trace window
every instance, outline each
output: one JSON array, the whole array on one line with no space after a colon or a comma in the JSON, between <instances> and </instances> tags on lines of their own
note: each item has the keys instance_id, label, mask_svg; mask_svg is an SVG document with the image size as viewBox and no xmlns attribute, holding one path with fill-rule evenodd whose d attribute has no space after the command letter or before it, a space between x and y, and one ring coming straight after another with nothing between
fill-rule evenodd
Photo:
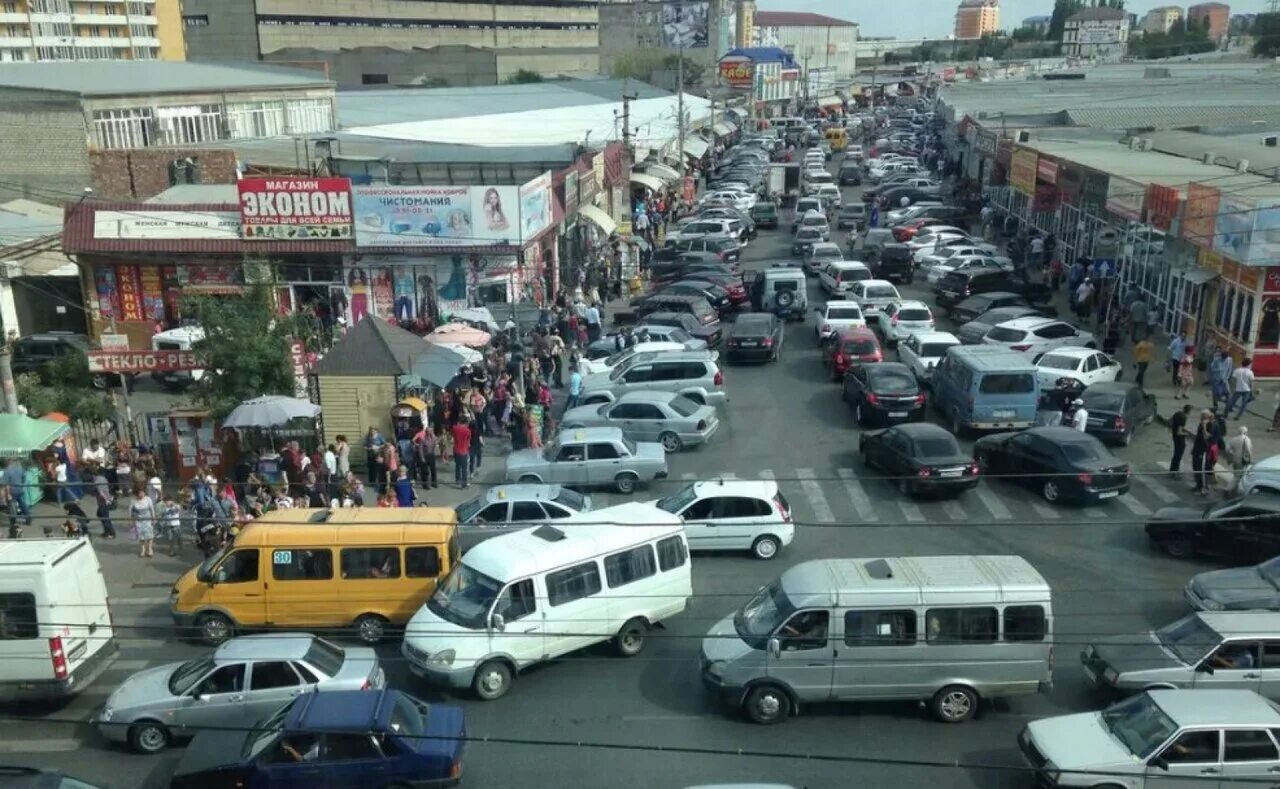
<instances>
[{"instance_id":1,"label":"window","mask_svg":"<svg viewBox=\"0 0 1280 789\"><path fill-rule=\"evenodd\" d=\"M1194 763L1213 763L1219 761L1219 731L1214 729L1209 731L1191 731L1183 734L1171 745L1161 753L1161 757L1171 764Z\"/></svg>"},{"instance_id":2,"label":"window","mask_svg":"<svg viewBox=\"0 0 1280 789\"><path fill-rule=\"evenodd\" d=\"M917 640L917 620L916 611L909 609L900 610L868 611L847 611L844 618L844 641L847 646L913 646Z\"/></svg>"},{"instance_id":3,"label":"window","mask_svg":"<svg viewBox=\"0 0 1280 789\"><path fill-rule=\"evenodd\" d=\"M440 562L438 550L433 546L415 546L405 549L405 576L412 578L434 578L440 575Z\"/></svg>"},{"instance_id":4,"label":"window","mask_svg":"<svg viewBox=\"0 0 1280 789\"><path fill-rule=\"evenodd\" d=\"M485 508L474 518L474 522L479 523L505 523L508 519L509 502L500 502L492 504Z\"/></svg>"},{"instance_id":5,"label":"window","mask_svg":"<svg viewBox=\"0 0 1280 789\"><path fill-rule=\"evenodd\" d=\"M594 443L589 446L589 450L588 459L593 460L618 459L620 456L616 447L611 443Z\"/></svg>"},{"instance_id":6,"label":"window","mask_svg":"<svg viewBox=\"0 0 1280 789\"><path fill-rule=\"evenodd\" d=\"M367 733L361 734L345 734L329 733L325 735L324 761L344 762L356 760L383 759L383 754L375 739L375 735Z\"/></svg>"},{"instance_id":7,"label":"window","mask_svg":"<svg viewBox=\"0 0 1280 789\"><path fill-rule=\"evenodd\" d=\"M1035 388L1035 377L1030 374L991 374L982 376L979 386L979 391L984 394L1024 394L1033 392Z\"/></svg>"},{"instance_id":8,"label":"window","mask_svg":"<svg viewBox=\"0 0 1280 789\"><path fill-rule=\"evenodd\" d=\"M328 549L277 549L272 552L273 576L275 580L284 581L307 580L331 580L333 573L332 552Z\"/></svg>"},{"instance_id":9,"label":"window","mask_svg":"<svg viewBox=\"0 0 1280 789\"><path fill-rule=\"evenodd\" d=\"M158 143L164 145L178 145L217 140L222 139L222 108L217 105L196 105L192 106L162 107L156 109L156 127L158 131Z\"/></svg>"},{"instance_id":10,"label":"window","mask_svg":"<svg viewBox=\"0 0 1280 789\"><path fill-rule=\"evenodd\" d=\"M1035 641L1042 641L1046 634L1046 622L1043 607L1038 605L1027 605L1025 606L1007 606L1003 611L1004 640L1010 642Z\"/></svg>"},{"instance_id":11,"label":"window","mask_svg":"<svg viewBox=\"0 0 1280 789\"><path fill-rule=\"evenodd\" d=\"M1280 641L1272 640L1262 642L1262 668L1275 668L1280 667Z\"/></svg>"},{"instance_id":12,"label":"window","mask_svg":"<svg viewBox=\"0 0 1280 789\"><path fill-rule=\"evenodd\" d=\"M325 132L333 129L333 113L331 103L325 99L304 99L288 101L286 110L288 121L287 132L294 133Z\"/></svg>"},{"instance_id":13,"label":"window","mask_svg":"<svg viewBox=\"0 0 1280 789\"><path fill-rule=\"evenodd\" d=\"M194 14L190 15L182 15L183 26L186 28L207 27L209 24L209 16L206 14Z\"/></svg>"},{"instance_id":14,"label":"window","mask_svg":"<svg viewBox=\"0 0 1280 789\"><path fill-rule=\"evenodd\" d=\"M586 460L586 445L572 444L562 446L557 458L557 462L577 462Z\"/></svg>"},{"instance_id":15,"label":"window","mask_svg":"<svg viewBox=\"0 0 1280 789\"><path fill-rule=\"evenodd\" d=\"M628 383L644 382L654 380L653 375L653 368L646 366L644 367L636 367L626 372L625 379Z\"/></svg>"},{"instance_id":16,"label":"window","mask_svg":"<svg viewBox=\"0 0 1280 789\"><path fill-rule=\"evenodd\" d=\"M825 610L810 610L796 613L777 632L783 651L799 651L825 648L828 642L829 620L829 612Z\"/></svg>"},{"instance_id":17,"label":"window","mask_svg":"<svg viewBox=\"0 0 1280 789\"><path fill-rule=\"evenodd\" d=\"M250 690L253 691L287 687L294 687L301 684L300 679L288 662L281 661L257 662L253 667L250 678Z\"/></svg>"},{"instance_id":18,"label":"window","mask_svg":"<svg viewBox=\"0 0 1280 789\"><path fill-rule=\"evenodd\" d=\"M285 135L285 112L283 103L267 101L231 104L226 105L226 115L229 137L234 139L257 138Z\"/></svg>"},{"instance_id":19,"label":"window","mask_svg":"<svg viewBox=\"0 0 1280 789\"><path fill-rule=\"evenodd\" d=\"M512 502L512 513L511 520L517 521L541 520L545 518L545 513L539 503L526 501Z\"/></svg>"},{"instance_id":20,"label":"window","mask_svg":"<svg viewBox=\"0 0 1280 789\"><path fill-rule=\"evenodd\" d=\"M762 500L746 497L722 497L716 499L717 505L713 512L713 517L720 518L748 518L772 515L772 511L770 506Z\"/></svg>"},{"instance_id":21,"label":"window","mask_svg":"<svg viewBox=\"0 0 1280 789\"><path fill-rule=\"evenodd\" d=\"M926 614L927 629L926 638L929 642L940 643L980 643L995 642L998 631L998 616L995 608L971 608L929 609Z\"/></svg>"},{"instance_id":22,"label":"window","mask_svg":"<svg viewBox=\"0 0 1280 789\"><path fill-rule=\"evenodd\" d=\"M240 583L257 581L259 576L259 549L243 549L234 551L225 558L212 576L212 580L216 583Z\"/></svg>"},{"instance_id":23,"label":"window","mask_svg":"<svg viewBox=\"0 0 1280 789\"><path fill-rule=\"evenodd\" d=\"M38 619L34 595L30 593L0 593L0 641L34 639L39 637Z\"/></svg>"},{"instance_id":24,"label":"window","mask_svg":"<svg viewBox=\"0 0 1280 789\"><path fill-rule=\"evenodd\" d=\"M687 548L682 537L677 536L662 539L657 544L659 566L660 570L665 572L684 565L687 558Z\"/></svg>"},{"instance_id":25,"label":"window","mask_svg":"<svg viewBox=\"0 0 1280 789\"><path fill-rule=\"evenodd\" d=\"M361 83L365 85L384 85L389 84L388 74L384 73L367 73L361 75Z\"/></svg>"},{"instance_id":26,"label":"window","mask_svg":"<svg viewBox=\"0 0 1280 789\"><path fill-rule=\"evenodd\" d=\"M611 588L615 588L652 576L656 573L653 548L647 544L629 550L608 556L604 560L606 577Z\"/></svg>"},{"instance_id":27,"label":"window","mask_svg":"<svg viewBox=\"0 0 1280 789\"><path fill-rule=\"evenodd\" d=\"M400 577L400 550L394 547L342 549L340 554L342 577L346 579L387 579Z\"/></svg>"},{"instance_id":28,"label":"window","mask_svg":"<svg viewBox=\"0 0 1280 789\"><path fill-rule=\"evenodd\" d=\"M1267 730L1226 730L1224 734L1224 762L1242 762L1275 761L1280 759L1276 746Z\"/></svg>"},{"instance_id":29,"label":"window","mask_svg":"<svg viewBox=\"0 0 1280 789\"><path fill-rule=\"evenodd\" d=\"M244 690L244 682L245 664L232 664L223 666L215 670L198 684L193 695L213 695L240 692Z\"/></svg>"},{"instance_id":30,"label":"window","mask_svg":"<svg viewBox=\"0 0 1280 789\"><path fill-rule=\"evenodd\" d=\"M300 663L291 663L292 666L298 673L302 679L303 683L310 684L314 684L319 683L320 679L311 668L304 664Z\"/></svg>"},{"instance_id":31,"label":"window","mask_svg":"<svg viewBox=\"0 0 1280 789\"><path fill-rule=\"evenodd\" d=\"M149 108L94 111L93 116L93 132L96 143L102 148L115 149L125 149L146 147L152 143L152 114Z\"/></svg>"},{"instance_id":32,"label":"window","mask_svg":"<svg viewBox=\"0 0 1280 789\"><path fill-rule=\"evenodd\" d=\"M279 744L276 752L270 758L271 763L289 764L316 762L319 758L319 740L318 735L305 732L291 733L283 738Z\"/></svg>"},{"instance_id":33,"label":"window","mask_svg":"<svg viewBox=\"0 0 1280 789\"><path fill-rule=\"evenodd\" d=\"M548 574L546 578L549 606L559 606L598 593L602 588L597 564L593 561Z\"/></svg>"},{"instance_id":34,"label":"window","mask_svg":"<svg viewBox=\"0 0 1280 789\"><path fill-rule=\"evenodd\" d=\"M713 497L699 500L687 507L680 515L685 522L709 519L715 510L719 498Z\"/></svg>"},{"instance_id":35,"label":"window","mask_svg":"<svg viewBox=\"0 0 1280 789\"><path fill-rule=\"evenodd\" d=\"M501 594L495 604L494 613L501 615L507 623L515 621L536 612L536 602L533 581L527 579L509 585Z\"/></svg>"}]
</instances>

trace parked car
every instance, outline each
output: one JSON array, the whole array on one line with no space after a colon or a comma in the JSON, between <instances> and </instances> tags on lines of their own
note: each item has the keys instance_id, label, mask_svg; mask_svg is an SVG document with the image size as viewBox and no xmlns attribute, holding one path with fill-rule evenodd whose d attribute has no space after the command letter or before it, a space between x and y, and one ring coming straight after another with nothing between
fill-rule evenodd
<instances>
[{"instance_id":1,"label":"parked car","mask_svg":"<svg viewBox=\"0 0 1280 789\"><path fill-rule=\"evenodd\" d=\"M820 288L832 298L838 298L849 291L856 282L872 279L871 271L865 264L858 262L839 259L828 262L818 270Z\"/></svg>"},{"instance_id":2,"label":"parked car","mask_svg":"<svg viewBox=\"0 0 1280 789\"><path fill-rule=\"evenodd\" d=\"M1118 381L1123 371L1123 367L1118 360L1095 349L1079 347L1064 346L1044 353L1035 360L1039 385L1042 391L1048 391L1068 380L1078 388L1088 387L1096 383Z\"/></svg>"},{"instance_id":3,"label":"parked car","mask_svg":"<svg viewBox=\"0 0 1280 789\"><path fill-rule=\"evenodd\" d=\"M824 209L823 205L820 199L816 197L802 197L798 199L794 208L791 226L791 232L794 233L798 231L801 222L804 217L810 213L823 213Z\"/></svg>"},{"instance_id":4,"label":"parked car","mask_svg":"<svg viewBox=\"0 0 1280 789\"><path fill-rule=\"evenodd\" d=\"M927 266L926 282L931 285L936 285L945 275L955 271L989 271L1004 272L1012 270L1012 266L1006 266L992 257L980 255L955 255L936 262L932 266Z\"/></svg>"},{"instance_id":5,"label":"parked car","mask_svg":"<svg viewBox=\"0 0 1280 789\"><path fill-rule=\"evenodd\" d=\"M914 281L915 265L910 250L902 244L891 243L881 246L868 255L868 264L875 278L900 283L910 284Z\"/></svg>"},{"instance_id":6,"label":"parked car","mask_svg":"<svg viewBox=\"0 0 1280 789\"><path fill-rule=\"evenodd\" d=\"M964 345L981 345L985 336L995 325L1022 317L1035 316L1043 317L1045 313L1041 309L1025 305L993 308L970 321L961 324L955 333Z\"/></svg>"},{"instance_id":7,"label":"parked car","mask_svg":"<svg viewBox=\"0 0 1280 789\"><path fill-rule=\"evenodd\" d=\"M1012 292L1021 296L1029 303L1035 305L1045 304L1052 300L1053 293L1048 284L1037 282L1031 282L1018 274L1001 271L960 271L948 273L935 286L936 302L938 306L948 310L973 295L990 292Z\"/></svg>"},{"instance_id":8,"label":"parked car","mask_svg":"<svg viewBox=\"0 0 1280 789\"><path fill-rule=\"evenodd\" d=\"M657 326L668 326L678 328L690 335L703 341L708 348L714 348L720 343L722 329L720 321L704 323L691 314L687 313L667 311L655 311L645 315L641 325L650 327ZM689 350L699 350L697 347Z\"/></svg>"},{"instance_id":9,"label":"parked car","mask_svg":"<svg viewBox=\"0 0 1280 789\"><path fill-rule=\"evenodd\" d=\"M627 337L619 333L608 334L588 345L585 354L585 358L593 361L610 357L629 348L638 347L647 343L676 343L686 350L703 350L707 348L706 340L695 337L680 327L646 323L632 327L630 331L630 345Z\"/></svg>"},{"instance_id":10,"label":"parked car","mask_svg":"<svg viewBox=\"0 0 1280 789\"><path fill-rule=\"evenodd\" d=\"M673 260L686 252L706 252L714 254L723 262L737 263L741 255L741 244L737 239L727 235L709 235L679 240L667 239L663 248L654 252L654 261Z\"/></svg>"},{"instance_id":11,"label":"parked car","mask_svg":"<svg viewBox=\"0 0 1280 789\"><path fill-rule=\"evenodd\" d=\"M807 258L815 245L826 241L822 231L815 227L803 227L796 232L791 247L792 254L799 257Z\"/></svg>"},{"instance_id":12,"label":"parked car","mask_svg":"<svg viewBox=\"0 0 1280 789\"><path fill-rule=\"evenodd\" d=\"M857 232L861 230L867 221L868 213L865 204L850 202L841 205L837 211L835 224L837 229L849 229Z\"/></svg>"},{"instance_id":13,"label":"parked car","mask_svg":"<svg viewBox=\"0 0 1280 789\"><path fill-rule=\"evenodd\" d=\"M1129 446L1137 429L1154 421L1156 414L1156 399L1135 383L1113 381L1096 383L1089 386L1080 395L1088 414L1085 431L1106 442Z\"/></svg>"},{"instance_id":14,"label":"parked car","mask_svg":"<svg viewBox=\"0 0 1280 789\"><path fill-rule=\"evenodd\" d=\"M326 789L395 789L412 786L450 786L461 780L466 730L462 708L423 702L399 690L386 689L370 692L340 691L306 694L262 720L252 721L246 730L207 729L199 732L174 769L169 789L192 789L196 787L322 787Z\"/></svg>"},{"instance_id":15,"label":"parked car","mask_svg":"<svg viewBox=\"0 0 1280 789\"><path fill-rule=\"evenodd\" d=\"M960 325L976 319L989 311L1004 307L1026 307L1030 306L1022 296L1014 293L997 291L986 293L976 294L953 306L949 311L949 316Z\"/></svg>"},{"instance_id":16,"label":"parked car","mask_svg":"<svg viewBox=\"0 0 1280 789\"><path fill-rule=\"evenodd\" d=\"M1032 427L1022 432L1007 432L984 436L978 439L974 447L974 455L983 473L1001 477L1039 492L1050 504L1066 501L1095 502L1117 497L1129 492L1131 469L1127 463L1113 455L1097 438L1064 426Z\"/></svg>"},{"instance_id":17,"label":"parked car","mask_svg":"<svg viewBox=\"0 0 1280 789\"><path fill-rule=\"evenodd\" d=\"M11 368L14 376L35 372L43 381L48 382L48 366L53 362L75 355L85 356L94 347L86 335L71 332L51 331L14 339L11 349ZM90 382L96 390L120 385L120 377L113 373L90 374Z\"/></svg>"},{"instance_id":18,"label":"parked car","mask_svg":"<svg viewBox=\"0 0 1280 789\"><path fill-rule=\"evenodd\" d=\"M661 390L682 394L697 403L719 406L728 400L724 388L724 376L717 363L719 356L718 352L698 351L669 351L659 355L644 355L638 356L606 373L595 374L583 377L580 405L613 401L629 390Z\"/></svg>"},{"instance_id":19,"label":"parked car","mask_svg":"<svg viewBox=\"0 0 1280 789\"><path fill-rule=\"evenodd\" d=\"M1280 555L1280 493L1257 492L1208 505L1204 509L1182 505L1161 508L1154 513L1144 529L1151 543L1175 558L1189 558L1196 555L1210 556L1236 564L1247 564Z\"/></svg>"},{"instance_id":20,"label":"parked car","mask_svg":"<svg viewBox=\"0 0 1280 789\"><path fill-rule=\"evenodd\" d=\"M859 447L865 465L883 472L896 482L899 491L904 495L927 493L959 493L977 486L980 478L978 466L970 455L962 450L956 438L941 426L923 422L898 425L877 433L864 433L860 436Z\"/></svg>"},{"instance_id":21,"label":"parked car","mask_svg":"<svg viewBox=\"0 0 1280 789\"><path fill-rule=\"evenodd\" d=\"M635 442L625 437L620 429L613 427L597 427L562 431L544 448L513 451L506 459L504 481L531 484L554 483L583 487L612 487L620 493L631 494L639 485L667 477L668 471L665 450L661 444L654 442Z\"/></svg>"},{"instance_id":22,"label":"parked car","mask_svg":"<svg viewBox=\"0 0 1280 789\"><path fill-rule=\"evenodd\" d=\"M697 404L683 396L672 392L638 390L624 393L611 403L579 406L565 412L560 421L563 430L596 427L615 427L621 429L626 438L639 442L659 442L667 452L676 452L686 447L705 444L720 427L715 407Z\"/></svg>"},{"instance_id":23,"label":"parked car","mask_svg":"<svg viewBox=\"0 0 1280 789\"><path fill-rule=\"evenodd\" d=\"M875 364L864 364L853 367L843 376L842 397L853 411L855 420L859 426L923 420L925 412L926 398L911 370L901 363L891 362L883 362Z\"/></svg>"},{"instance_id":24,"label":"parked car","mask_svg":"<svg viewBox=\"0 0 1280 789\"><path fill-rule=\"evenodd\" d=\"M1207 611L1280 611L1280 558L1273 557L1259 564L1203 572L1193 576L1184 589L1184 597L1194 610Z\"/></svg>"},{"instance_id":25,"label":"parked car","mask_svg":"<svg viewBox=\"0 0 1280 789\"><path fill-rule=\"evenodd\" d=\"M1239 492L1245 494L1261 491L1280 494L1280 455L1274 455L1258 461L1248 467L1240 481Z\"/></svg>"},{"instance_id":26,"label":"parked car","mask_svg":"<svg viewBox=\"0 0 1280 789\"><path fill-rule=\"evenodd\" d=\"M862 308L869 321L874 320L875 315L889 304L900 301L901 297L896 287L891 283L885 280L868 279L855 282L852 287L848 290L849 298L857 302Z\"/></svg>"},{"instance_id":27,"label":"parked car","mask_svg":"<svg viewBox=\"0 0 1280 789\"><path fill-rule=\"evenodd\" d=\"M756 558L768 560L776 557L779 551L793 541L795 531L789 504L774 481L764 480L745 481L716 480L692 483L669 496L652 502L657 507L680 517L684 522L690 550L749 550Z\"/></svg>"},{"instance_id":28,"label":"parked car","mask_svg":"<svg viewBox=\"0 0 1280 789\"><path fill-rule=\"evenodd\" d=\"M830 240L830 229L829 222L824 212L820 211L809 211L801 217L797 231L797 233L807 228L815 228L820 231L824 242Z\"/></svg>"},{"instance_id":29,"label":"parked car","mask_svg":"<svg viewBox=\"0 0 1280 789\"><path fill-rule=\"evenodd\" d=\"M619 365L628 362L639 354L654 354L666 351L672 351L685 350L683 344L674 342L655 341L638 342L631 346L604 358L594 360L586 358L579 361L578 370L584 376L610 371Z\"/></svg>"},{"instance_id":30,"label":"parked car","mask_svg":"<svg viewBox=\"0 0 1280 789\"><path fill-rule=\"evenodd\" d=\"M757 228L762 227L772 229L776 229L779 225L779 212L775 203L768 201L760 201L750 208L750 216L755 221Z\"/></svg>"},{"instance_id":31,"label":"parked car","mask_svg":"<svg viewBox=\"0 0 1280 789\"><path fill-rule=\"evenodd\" d=\"M829 335L822 345L824 367L828 369L833 380L841 381L850 369L858 365L879 363L884 359L878 338L873 331L865 327L854 327L844 330L838 330Z\"/></svg>"},{"instance_id":32,"label":"parked car","mask_svg":"<svg viewBox=\"0 0 1280 789\"><path fill-rule=\"evenodd\" d=\"M1065 321L1053 318L1025 317L995 325L983 338L984 344L1004 347L1014 351L1030 353L1035 356L1063 347L1082 347L1086 349L1096 348L1096 343L1092 334Z\"/></svg>"},{"instance_id":33,"label":"parked car","mask_svg":"<svg viewBox=\"0 0 1280 789\"><path fill-rule=\"evenodd\" d=\"M814 330L816 339L820 344L836 332L857 327L866 327L866 321L859 306L855 302L836 300L825 303L814 310L816 317Z\"/></svg>"},{"instance_id":34,"label":"parked car","mask_svg":"<svg viewBox=\"0 0 1280 789\"><path fill-rule=\"evenodd\" d=\"M778 360L784 337L784 329L782 320L772 313L761 312L741 315L733 324L726 339L725 348L726 360L731 362L735 361L754 360L765 362Z\"/></svg>"},{"instance_id":35,"label":"parked car","mask_svg":"<svg viewBox=\"0 0 1280 789\"><path fill-rule=\"evenodd\" d=\"M348 690L377 690L385 687L385 676L373 648L340 646L306 633L275 633L235 637L223 643L208 655L145 669L130 676L113 690L96 720L100 733L109 741L127 743L137 753L154 754L164 750L174 739L192 737L204 726L232 727L268 716L300 694Z\"/></svg>"},{"instance_id":36,"label":"parked car","mask_svg":"<svg viewBox=\"0 0 1280 789\"><path fill-rule=\"evenodd\" d=\"M875 328L885 340L885 344L890 347L896 347L900 341L916 332L932 331L934 327L934 320L928 305L919 300L909 300L889 303L871 318Z\"/></svg>"},{"instance_id":37,"label":"parked car","mask_svg":"<svg viewBox=\"0 0 1280 789\"><path fill-rule=\"evenodd\" d=\"M801 264L797 263L779 264L774 263L768 268L758 272L750 284L750 303L753 310L774 313L780 317L801 320L806 311L807 303L807 280Z\"/></svg>"},{"instance_id":38,"label":"parked car","mask_svg":"<svg viewBox=\"0 0 1280 789\"><path fill-rule=\"evenodd\" d=\"M592 498L562 485L536 485L508 484L493 486L477 496L455 507L460 530L464 534L481 530L490 534L502 533L509 526L520 526L564 519L593 510Z\"/></svg>"},{"instance_id":39,"label":"parked car","mask_svg":"<svg viewBox=\"0 0 1280 789\"><path fill-rule=\"evenodd\" d=\"M907 365L920 382L928 383L936 366L951 348L960 346L960 341L951 333L931 331L922 331L911 334L898 344L897 351L899 361Z\"/></svg>"},{"instance_id":40,"label":"parked car","mask_svg":"<svg viewBox=\"0 0 1280 789\"><path fill-rule=\"evenodd\" d=\"M843 260L844 256L838 244L828 242L814 243L811 248L803 255L803 262L806 273L815 273L820 272L829 264Z\"/></svg>"}]
</instances>

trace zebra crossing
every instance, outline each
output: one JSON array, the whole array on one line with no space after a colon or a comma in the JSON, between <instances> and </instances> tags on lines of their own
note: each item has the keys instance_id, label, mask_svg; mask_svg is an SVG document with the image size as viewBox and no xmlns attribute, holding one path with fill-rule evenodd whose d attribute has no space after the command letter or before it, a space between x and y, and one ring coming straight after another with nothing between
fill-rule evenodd
<instances>
[{"instance_id":1,"label":"zebra crossing","mask_svg":"<svg viewBox=\"0 0 1280 789\"><path fill-rule=\"evenodd\" d=\"M681 472L656 485L646 497L668 495L689 482L701 480L777 480L780 490L790 503L797 524L818 526L872 524L891 525L978 523L1009 521L1055 522L1088 521L1138 522L1151 517L1158 509L1193 500L1183 485L1156 470L1134 473L1128 494L1087 506L1048 503L1033 492L1002 480L983 480L978 487L954 498L910 498L899 493L890 481L878 478L862 478L854 468L838 468L819 471L812 468L776 469L712 473ZM592 492L596 509L626 502L629 497L609 492Z\"/></svg>"}]
</instances>

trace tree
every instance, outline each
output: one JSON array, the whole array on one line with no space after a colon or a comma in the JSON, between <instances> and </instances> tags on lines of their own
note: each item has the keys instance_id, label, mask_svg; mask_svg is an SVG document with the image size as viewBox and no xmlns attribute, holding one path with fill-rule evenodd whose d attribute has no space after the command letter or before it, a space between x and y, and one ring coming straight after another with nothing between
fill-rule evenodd
<instances>
[{"instance_id":1,"label":"tree","mask_svg":"<svg viewBox=\"0 0 1280 789\"><path fill-rule=\"evenodd\" d=\"M683 77L685 87L694 87L701 84L705 70L704 66L688 57L684 57L684 68ZM681 58L680 54L668 54L662 60L662 68L676 75L679 71Z\"/></svg>"},{"instance_id":2,"label":"tree","mask_svg":"<svg viewBox=\"0 0 1280 789\"><path fill-rule=\"evenodd\" d=\"M205 356L208 366L206 374L193 386L192 395L195 402L208 409L218 418L224 417L242 401L264 395L295 395L295 382L289 344L296 339L312 348L316 340L314 322L299 314L284 316L277 315L270 288L264 284L255 284L241 297L197 297L186 300L182 314L193 317L205 331L206 338L195 345L194 349Z\"/></svg>"},{"instance_id":3,"label":"tree","mask_svg":"<svg viewBox=\"0 0 1280 789\"><path fill-rule=\"evenodd\" d=\"M1078 12L1085 6L1082 0L1055 0L1048 32L1046 39L1054 41L1062 41L1066 19Z\"/></svg>"},{"instance_id":4,"label":"tree","mask_svg":"<svg viewBox=\"0 0 1280 789\"><path fill-rule=\"evenodd\" d=\"M15 385L19 403L32 415L37 417L56 412L64 414L75 420L95 423L109 421L115 416L115 409L106 395L94 389L92 382L93 377L89 371L87 357L79 354L67 354L47 364L42 374L29 373L16 376Z\"/></svg>"},{"instance_id":5,"label":"tree","mask_svg":"<svg viewBox=\"0 0 1280 789\"><path fill-rule=\"evenodd\" d=\"M1046 33L1042 28L1031 26L1023 26L1012 31L1011 37L1014 42L1031 42L1044 40Z\"/></svg>"},{"instance_id":6,"label":"tree","mask_svg":"<svg viewBox=\"0 0 1280 789\"><path fill-rule=\"evenodd\" d=\"M526 69L519 69L504 81L508 84L524 84L539 83L544 81L543 77L540 73Z\"/></svg>"}]
</instances>

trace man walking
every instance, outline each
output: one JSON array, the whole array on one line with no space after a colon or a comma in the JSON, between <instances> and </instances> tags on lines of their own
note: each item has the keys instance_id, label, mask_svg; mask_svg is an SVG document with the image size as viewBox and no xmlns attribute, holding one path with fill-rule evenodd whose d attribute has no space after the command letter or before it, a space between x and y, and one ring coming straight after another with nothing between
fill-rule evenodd
<instances>
[{"instance_id":1,"label":"man walking","mask_svg":"<svg viewBox=\"0 0 1280 789\"><path fill-rule=\"evenodd\" d=\"M1238 400L1240 404L1236 419L1242 419L1248 403L1252 401L1255 376L1251 368L1251 359L1247 357L1242 360L1240 367L1231 373L1231 396L1225 411L1225 416L1229 416Z\"/></svg>"},{"instance_id":2,"label":"man walking","mask_svg":"<svg viewBox=\"0 0 1280 789\"><path fill-rule=\"evenodd\" d=\"M564 388L563 375L563 355L565 351L565 344L558 329L553 329L548 339L549 352L551 357L553 379L555 388L560 389Z\"/></svg>"},{"instance_id":3,"label":"man walking","mask_svg":"<svg viewBox=\"0 0 1280 789\"><path fill-rule=\"evenodd\" d=\"M454 447L455 473L455 482L459 488L469 488L470 481L469 472L470 456L469 458L472 434L466 420L461 420L451 428Z\"/></svg>"},{"instance_id":4,"label":"man walking","mask_svg":"<svg viewBox=\"0 0 1280 789\"><path fill-rule=\"evenodd\" d=\"M589 340L589 342L595 342L601 337L601 315L597 304L593 302L587 309L586 314L586 318Z\"/></svg>"},{"instance_id":5,"label":"man walking","mask_svg":"<svg viewBox=\"0 0 1280 789\"><path fill-rule=\"evenodd\" d=\"M437 440L433 431L429 428L424 427L413 439L414 451L416 462L415 466L419 475L419 479L423 486L438 487L438 480L436 456L437 450Z\"/></svg>"},{"instance_id":6,"label":"man walking","mask_svg":"<svg viewBox=\"0 0 1280 789\"><path fill-rule=\"evenodd\" d=\"M582 385L582 375L575 365L570 374L569 383L569 394L566 405L565 412L578 406Z\"/></svg>"},{"instance_id":7,"label":"man walking","mask_svg":"<svg viewBox=\"0 0 1280 789\"><path fill-rule=\"evenodd\" d=\"M1187 429L1188 416L1192 409L1191 404L1186 404L1174 414L1170 421L1170 425L1173 447L1173 453L1169 466L1170 474L1176 474L1180 473L1181 462L1186 448L1186 438L1191 434Z\"/></svg>"},{"instance_id":8,"label":"man walking","mask_svg":"<svg viewBox=\"0 0 1280 789\"><path fill-rule=\"evenodd\" d=\"M1225 349L1218 349L1210 363L1208 372L1212 399L1212 408L1216 413L1220 399L1225 404L1230 402L1229 384L1233 371L1233 363Z\"/></svg>"},{"instance_id":9,"label":"man walking","mask_svg":"<svg viewBox=\"0 0 1280 789\"><path fill-rule=\"evenodd\" d=\"M96 505L96 516L101 522L104 539L115 539L117 535L111 517L111 509L113 505L113 497L110 483L102 469L99 467L95 469L92 481L93 494Z\"/></svg>"},{"instance_id":10,"label":"man walking","mask_svg":"<svg viewBox=\"0 0 1280 789\"><path fill-rule=\"evenodd\" d=\"M15 458L10 460L3 473L3 483L9 486L13 501L18 513L24 521L26 526L30 527L33 521L31 512L25 500L26 478L26 469L19 459Z\"/></svg>"},{"instance_id":11,"label":"man walking","mask_svg":"<svg viewBox=\"0 0 1280 789\"><path fill-rule=\"evenodd\" d=\"M1131 340L1136 343L1148 337L1150 313L1148 304L1140 296L1129 307L1131 327Z\"/></svg>"},{"instance_id":12,"label":"man walking","mask_svg":"<svg viewBox=\"0 0 1280 789\"><path fill-rule=\"evenodd\" d=\"M1169 367L1172 377L1172 382L1175 387L1179 386L1178 372L1180 363L1185 354L1187 345L1183 335L1180 331L1171 340L1168 346L1169 356Z\"/></svg>"},{"instance_id":13,"label":"man walking","mask_svg":"<svg viewBox=\"0 0 1280 789\"><path fill-rule=\"evenodd\" d=\"M1154 345L1151 341L1148 336L1144 335L1137 342L1134 348L1134 355L1136 371L1135 382L1140 388L1144 388L1145 375L1154 354Z\"/></svg>"}]
</instances>

